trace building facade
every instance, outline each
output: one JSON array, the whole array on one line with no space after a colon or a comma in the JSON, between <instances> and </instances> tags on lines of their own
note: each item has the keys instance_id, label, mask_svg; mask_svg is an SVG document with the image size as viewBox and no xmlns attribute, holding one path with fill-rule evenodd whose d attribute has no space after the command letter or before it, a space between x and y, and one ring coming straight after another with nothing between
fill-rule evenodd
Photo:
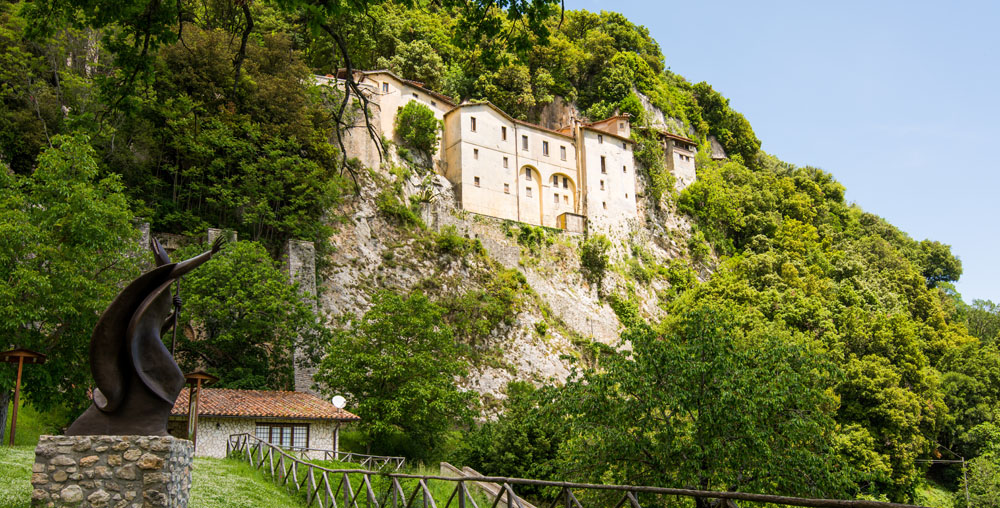
<instances>
[{"instance_id":1,"label":"building facade","mask_svg":"<svg viewBox=\"0 0 1000 508\"><path fill-rule=\"evenodd\" d=\"M377 106L376 116L383 134L393 134L396 115L407 102L417 101L430 108L443 125L439 148L433 161L437 170L452 183L463 209L475 213L536 225L581 232L587 228L602 231L611 230L638 217L634 152L634 142L630 139L631 127L628 115L617 115L591 124L573 119L570 125L553 129L515 119L489 102L466 102L457 104L450 98L427 89L421 83L401 78L389 71L357 71L353 77ZM665 153L671 154L674 149L684 152L677 161L668 160L669 167L685 185L694 178L693 141L671 135L663 141L673 143Z\"/></svg>"}]
</instances>

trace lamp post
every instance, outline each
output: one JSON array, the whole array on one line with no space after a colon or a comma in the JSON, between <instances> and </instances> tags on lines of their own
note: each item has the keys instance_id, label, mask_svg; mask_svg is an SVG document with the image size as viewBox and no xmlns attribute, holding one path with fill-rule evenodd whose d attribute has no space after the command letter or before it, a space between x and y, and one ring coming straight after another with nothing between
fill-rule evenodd
<instances>
[{"instance_id":1,"label":"lamp post","mask_svg":"<svg viewBox=\"0 0 1000 508\"><path fill-rule=\"evenodd\" d=\"M203 371L195 371L185 375L185 380L189 387L188 429L187 433L189 438L193 442L195 453L197 444L196 440L197 436L198 413L199 399L201 388L203 384L207 385L215 382L220 379Z\"/></svg>"},{"instance_id":2,"label":"lamp post","mask_svg":"<svg viewBox=\"0 0 1000 508\"><path fill-rule=\"evenodd\" d=\"M46 357L44 354L24 349L16 349L0 353L0 361L18 364L17 371L14 397L9 439L8 445L13 446L14 442L17 416L19 405L20 388L23 366L25 363L34 364L41 364L45 362Z\"/></svg>"}]
</instances>

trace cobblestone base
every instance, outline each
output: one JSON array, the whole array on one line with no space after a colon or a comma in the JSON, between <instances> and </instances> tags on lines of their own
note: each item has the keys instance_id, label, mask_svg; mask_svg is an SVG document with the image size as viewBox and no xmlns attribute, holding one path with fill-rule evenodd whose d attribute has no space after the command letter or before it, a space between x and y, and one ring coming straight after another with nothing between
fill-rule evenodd
<instances>
[{"instance_id":1,"label":"cobblestone base","mask_svg":"<svg viewBox=\"0 0 1000 508\"><path fill-rule=\"evenodd\" d=\"M37 447L31 482L33 486L32 507L59 507L128 508L153 507L186 508L188 504L193 448L191 441L165 436L42 436Z\"/></svg>"}]
</instances>

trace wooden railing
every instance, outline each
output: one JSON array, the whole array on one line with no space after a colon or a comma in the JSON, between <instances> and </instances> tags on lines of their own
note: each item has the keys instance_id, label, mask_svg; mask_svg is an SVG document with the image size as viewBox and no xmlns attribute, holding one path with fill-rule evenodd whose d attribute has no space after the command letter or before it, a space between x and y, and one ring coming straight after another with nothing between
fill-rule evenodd
<instances>
[{"instance_id":1,"label":"wooden railing","mask_svg":"<svg viewBox=\"0 0 1000 508\"><path fill-rule=\"evenodd\" d=\"M388 467L395 471L402 469L405 464L405 457L372 455L349 452L303 447L288 447L275 444L275 446L292 453L297 453L300 460L320 460L356 463L362 468L382 470Z\"/></svg>"},{"instance_id":2,"label":"wooden railing","mask_svg":"<svg viewBox=\"0 0 1000 508\"><path fill-rule=\"evenodd\" d=\"M454 477L395 473L357 469L329 469L309 463L276 446L248 434L233 434L227 443L227 455L247 461L253 467L270 475L275 482L304 494L307 508L315 505L321 508L361 508L362 504L367 508L414 508L415 503L423 508L438 508L438 502L430 485L448 485L443 491L447 498L443 508L450 508L453 502L460 508L481 508L468 486L485 482L499 484L500 492L487 502L491 507L526 508L515 492L515 486L555 487L560 494L547 507L584 508L576 494L583 491L605 495L599 497L617 508L642 508L641 500L648 505L667 505L667 496L707 499L720 499L788 506L830 508L924 508L915 505L859 500L816 499L735 492L721 492L646 486L603 485L485 476L470 476Z\"/></svg>"}]
</instances>

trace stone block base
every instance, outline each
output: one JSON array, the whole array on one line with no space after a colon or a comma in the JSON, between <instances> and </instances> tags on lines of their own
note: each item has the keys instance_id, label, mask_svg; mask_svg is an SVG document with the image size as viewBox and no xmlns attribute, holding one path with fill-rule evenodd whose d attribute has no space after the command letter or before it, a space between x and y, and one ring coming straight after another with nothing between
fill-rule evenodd
<instances>
[{"instance_id":1,"label":"stone block base","mask_svg":"<svg viewBox=\"0 0 1000 508\"><path fill-rule=\"evenodd\" d=\"M192 441L166 436L46 436L39 438L31 482L33 487L32 507L62 507L127 508L154 507L187 508L188 502L193 452Z\"/></svg>"}]
</instances>

